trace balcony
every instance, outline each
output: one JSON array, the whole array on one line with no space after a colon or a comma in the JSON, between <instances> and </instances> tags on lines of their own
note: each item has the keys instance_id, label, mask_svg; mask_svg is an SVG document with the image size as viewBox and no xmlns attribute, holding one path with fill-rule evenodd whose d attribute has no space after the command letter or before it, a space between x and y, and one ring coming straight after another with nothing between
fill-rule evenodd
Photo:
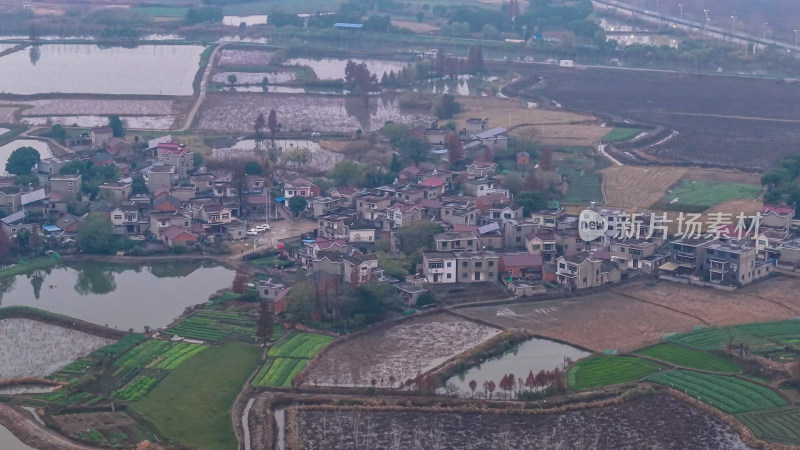
<instances>
[{"instance_id":1,"label":"balcony","mask_svg":"<svg viewBox=\"0 0 800 450\"><path fill-rule=\"evenodd\" d=\"M715 272L722 273L730 271L730 266L729 261L717 259L709 259L709 272Z\"/></svg>"}]
</instances>

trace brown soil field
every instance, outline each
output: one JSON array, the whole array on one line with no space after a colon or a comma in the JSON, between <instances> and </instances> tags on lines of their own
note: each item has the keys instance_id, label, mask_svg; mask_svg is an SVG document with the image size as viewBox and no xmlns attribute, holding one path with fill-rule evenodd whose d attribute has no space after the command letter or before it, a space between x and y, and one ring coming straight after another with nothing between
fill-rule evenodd
<instances>
[{"instance_id":1,"label":"brown soil field","mask_svg":"<svg viewBox=\"0 0 800 450\"><path fill-rule=\"evenodd\" d=\"M646 448L654 449L719 448L734 450L749 448L728 426L697 409L691 408L668 394L657 394L615 405L556 414L464 413L444 412L300 409L297 413L300 437L303 447L309 449L336 448L345 449L365 448L422 449L438 450L447 449L511 449Z\"/></svg>"},{"instance_id":2,"label":"brown soil field","mask_svg":"<svg viewBox=\"0 0 800 450\"><path fill-rule=\"evenodd\" d=\"M416 33L429 33L437 31L441 28L437 26L429 23L422 23L414 21L406 20L402 20L392 19L392 25L400 28L404 28L412 31Z\"/></svg>"},{"instance_id":3,"label":"brown soil field","mask_svg":"<svg viewBox=\"0 0 800 450\"><path fill-rule=\"evenodd\" d=\"M664 72L592 68L561 68L550 65L517 65L516 69L525 75L525 81L508 88L508 94L539 102L550 99L561 103L564 107L591 114L604 114L667 127L680 132L676 137L652 149L653 154L665 160L700 162L743 168L769 168L784 155L792 153L797 143L800 112L796 107L796 100L800 94L800 83L785 83L775 80Z\"/></svg>"},{"instance_id":4,"label":"brown soil field","mask_svg":"<svg viewBox=\"0 0 800 450\"><path fill-rule=\"evenodd\" d=\"M141 426L129 416L122 412L100 412L96 413L86 413L55 415L51 417L59 431L71 439L79 440L78 432L86 433L89 430L96 430L107 438L121 432L125 434L128 438L124 443L130 445L135 445L141 440L136 437L142 434Z\"/></svg>"},{"instance_id":5,"label":"brown soil field","mask_svg":"<svg viewBox=\"0 0 800 450\"><path fill-rule=\"evenodd\" d=\"M596 351L612 348L629 351L658 342L666 333L691 331L695 326L722 325L788 319L800 315L800 298L794 294L800 287L800 279L784 276L759 282L733 293L711 289L666 282L661 282L649 287L645 281L639 281L605 292L572 299L509 305L472 307L458 310L463 313L506 328L519 327L536 334L581 346Z\"/></svg>"},{"instance_id":6,"label":"brown soil field","mask_svg":"<svg viewBox=\"0 0 800 450\"><path fill-rule=\"evenodd\" d=\"M688 169L677 167L664 167L656 166L652 167L632 166L613 166L603 170L604 180L604 189L606 196L606 203L611 206L628 209L642 210L648 208L664 196L667 190L687 173Z\"/></svg>"},{"instance_id":7,"label":"brown soil field","mask_svg":"<svg viewBox=\"0 0 800 450\"><path fill-rule=\"evenodd\" d=\"M269 64L275 52L267 51L256 51L227 49L223 49L216 63L216 66L235 66L239 67L252 66L265 66Z\"/></svg>"},{"instance_id":8,"label":"brown soil field","mask_svg":"<svg viewBox=\"0 0 800 450\"><path fill-rule=\"evenodd\" d=\"M604 189L606 196L606 203L610 206L640 211L649 208L664 197L668 189L682 180L711 180L723 183L732 182L758 185L760 182L759 175L731 170L676 167L654 166L626 166L613 166L603 170L604 178ZM745 208L745 212L751 212L761 211L761 201L745 200L733 200L714 207L710 211L740 212L741 208Z\"/></svg>"},{"instance_id":9,"label":"brown soil field","mask_svg":"<svg viewBox=\"0 0 800 450\"><path fill-rule=\"evenodd\" d=\"M608 131L608 129L595 125L552 125L522 126L512 131L512 133L524 138L532 140L542 145L565 146L592 146L598 143L601 139Z\"/></svg>"},{"instance_id":10,"label":"brown soil field","mask_svg":"<svg viewBox=\"0 0 800 450\"><path fill-rule=\"evenodd\" d=\"M741 212L748 216L753 216L757 213L763 211L764 202L760 200L736 199L738 200L731 200L712 207L707 210L705 214L709 214L719 212L731 214L735 218Z\"/></svg>"},{"instance_id":11,"label":"brown soil field","mask_svg":"<svg viewBox=\"0 0 800 450\"><path fill-rule=\"evenodd\" d=\"M311 385L368 386L373 378L382 386L389 387L389 377L395 376L394 387L432 369L449 359L485 341L501 331L447 314L436 314L407 320L400 323L374 329L344 342L335 344L307 369L306 380Z\"/></svg>"}]
</instances>

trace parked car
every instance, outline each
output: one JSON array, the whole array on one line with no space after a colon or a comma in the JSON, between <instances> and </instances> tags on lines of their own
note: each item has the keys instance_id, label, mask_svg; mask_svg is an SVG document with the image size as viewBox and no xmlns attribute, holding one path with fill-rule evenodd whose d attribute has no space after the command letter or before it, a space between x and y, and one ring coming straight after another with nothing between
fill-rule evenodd
<instances>
[{"instance_id":1,"label":"parked car","mask_svg":"<svg viewBox=\"0 0 800 450\"><path fill-rule=\"evenodd\" d=\"M259 230L257 231L262 232L270 230L270 225L268 224L262 224L257 226L253 229Z\"/></svg>"},{"instance_id":2,"label":"parked car","mask_svg":"<svg viewBox=\"0 0 800 450\"><path fill-rule=\"evenodd\" d=\"M259 230L258 230L254 228L249 230L246 233L247 236L256 236L259 234Z\"/></svg>"}]
</instances>

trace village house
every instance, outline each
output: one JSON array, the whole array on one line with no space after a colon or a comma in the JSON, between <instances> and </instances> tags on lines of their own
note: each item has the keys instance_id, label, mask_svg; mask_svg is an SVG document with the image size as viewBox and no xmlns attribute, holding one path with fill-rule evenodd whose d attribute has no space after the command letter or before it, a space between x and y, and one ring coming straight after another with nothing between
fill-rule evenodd
<instances>
[{"instance_id":1,"label":"village house","mask_svg":"<svg viewBox=\"0 0 800 450\"><path fill-rule=\"evenodd\" d=\"M480 197L495 192L495 180L491 178L486 177L467 180L462 183L462 188L465 194L475 197Z\"/></svg>"},{"instance_id":2,"label":"village house","mask_svg":"<svg viewBox=\"0 0 800 450\"><path fill-rule=\"evenodd\" d=\"M558 219L566 214L563 207L556 209L548 209L535 211L531 213L531 217L536 225L553 230L557 229L557 225Z\"/></svg>"},{"instance_id":3,"label":"village house","mask_svg":"<svg viewBox=\"0 0 800 450\"><path fill-rule=\"evenodd\" d=\"M93 148L104 148L106 144L113 136L113 129L109 126L102 126L90 129L90 137Z\"/></svg>"},{"instance_id":4,"label":"village house","mask_svg":"<svg viewBox=\"0 0 800 450\"><path fill-rule=\"evenodd\" d=\"M166 195L162 195L154 199L152 203L152 210L157 211L167 211L174 212L182 209L183 206L181 201L176 197L167 193Z\"/></svg>"},{"instance_id":5,"label":"village house","mask_svg":"<svg viewBox=\"0 0 800 450\"><path fill-rule=\"evenodd\" d=\"M501 203L494 203L489 210L489 217L494 220L502 220L519 219L523 218L523 207L514 203L509 204Z\"/></svg>"},{"instance_id":6,"label":"village house","mask_svg":"<svg viewBox=\"0 0 800 450\"><path fill-rule=\"evenodd\" d=\"M206 173L204 174L195 174L190 176L190 182L195 188L197 192L202 192L211 191L216 180L216 176L213 174Z\"/></svg>"},{"instance_id":7,"label":"village house","mask_svg":"<svg viewBox=\"0 0 800 450\"><path fill-rule=\"evenodd\" d=\"M381 271L378 267L378 258L374 253L370 254L361 254L356 252L343 258L343 281L355 287L374 281L381 277Z\"/></svg>"},{"instance_id":8,"label":"village house","mask_svg":"<svg viewBox=\"0 0 800 450\"><path fill-rule=\"evenodd\" d=\"M415 204L400 203L398 202L386 208L386 218L390 225L390 229L395 229L404 227L415 221L424 220L424 212L422 208Z\"/></svg>"},{"instance_id":9,"label":"village house","mask_svg":"<svg viewBox=\"0 0 800 450\"><path fill-rule=\"evenodd\" d=\"M4 186L0 187L0 209L4 210L7 214L11 214L21 210L22 208L22 195L25 191L22 186L14 185L16 186Z\"/></svg>"},{"instance_id":10,"label":"village house","mask_svg":"<svg viewBox=\"0 0 800 450\"><path fill-rule=\"evenodd\" d=\"M337 251L319 251L315 257L310 257L305 260L308 261L304 264L307 268L309 273L317 273L322 272L336 277L337 281L341 281L343 270L345 254Z\"/></svg>"},{"instance_id":11,"label":"village house","mask_svg":"<svg viewBox=\"0 0 800 450\"><path fill-rule=\"evenodd\" d=\"M295 196L300 196L308 199L320 195L320 189L311 181L301 178L296 178L293 180L284 184L284 197L286 201L286 205L288 206L288 201Z\"/></svg>"},{"instance_id":12,"label":"village house","mask_svg":"<svg viewBox=\"0 0 800 450\"><path fill-rule=\"evenodd\" d=\"M518 152L516 156L516 162L517 166L523 167L530 166L531 164L531 158L529 153L524 151L522 152Z\"/></svg>"},{"instance_id":13,"label":"village house","mask_svg":"<svg viewBox=\"0 0 800 450\"><path fill-rule=\"evenodd\" d=\"M335 198L342 199L342 207L355 208L355 199L361 192L360 188L350 187L339 187L330 191L330 197Z\"/></svg>"},{"instance_id":14,"label":"village house","mask_svg":"<svg viewBox=\"0 0 800 450\"><path fill-rule=\"evenodd\" d=\"M769 274L772 265L762 262L756 262L756 249L746 245L733 245L715 242L705 247L705 258L702 265L701 273L708 272L708 281L712 283L740 286L748 284L765 277Z\"/></svg>"},{"instance_id":15,"label":"village house","mask_svg":"<svg viewBox=\"0 0 800 450\"><path fill-rule=\"evenodd\" d=\"M714 242L713 238L707 237L694 239L688 238L678 239L672 242L672 251L670 257L670 262L663 265L659 269L674 275L698 275L702 267L705 267L706 248Z\"/></svg>"},{"instance_id":16,"label":"village house","mask_svg":"<svg viewBox=\"0 0 800 450\"><path fill-rule=\"evenodd\" d=\"M56 221L55 225L59 227L62 231L62 236L67 235L75 235L80 228L83 222L82 219L70 214L65 214Z\"/></svg>"},{"instance_id":17,"label":"village house","mask_svg":"<svg viewBox=\"0 0 800 450\"><path fill-rule=\"evenodd\" d=\"M318 234L323 237L329 239L346 239L348 235L347 229L345 223L354 220L358 217L358 213L354 211L337 212L321 216L317 218L318 222Z\"/></svg>"},{"instance_id":18,"label":"village house","mask_svg":"<svg viewBox=\"0 0 800 450\"><path fill-rule=\"evenodd\" d=\"M781 228L762 228L760 233L755 239L755 245L758 259L765 260L776 260L781 259L781 248L783 244L791 239L790 235L787 229Z\"/></svg>"},{"instance_id":19,"label":"village house","mask_svg":"<svg viewBox=\"0 0 800 450\"><path fill-rule=\"evenodd\" d=\"M782 266L787 266L792 269L800 267L800 239L795 239L782 243L780 249L781 255L778 264Z\"/></svg>"},{"instance_id":20,"label":"village house","mask_svg":"<svg viewBox=\"0 0 800 450\"><path fill-rule=\"evenodd\" d=\"M550 262L555 261L558 255L558 250L555 233L553 232L542 232L540 233L530 233L524 238L526 239L525 246L529 253L534 254L541 255L543 260Z\"/></svg>"},{"instance_id":21,"label":"village house","mask_svg":"<svg viewBox=\"0 0 800 450\"><path fill-rule=\"evenodd\" d=\"M466 136L471 137L484 132L488 130L489 119L484 117L485 118L467 118L466 123L465 132Z\"/></svg>"},{"instance_id":22,"label":"village house","mask_svg":"<svg viewBox=\"0 0 800 450\"><path fill-rule=\"evenodd\" d=\"M266 178L260 175L247 175L245 178L245 183L248 192L254 192L261 193L265 187Z\"/></svg>"},{"instance_id":23,"label":"village house","mask_svg":"<svg viewBox=\"0 0 800 450\"><path fill-rule=\"evenodd\" d=\"M236 241L241 240L246 238L246 234L247 228L246 223L237 219L234 219L227 222L221 222L222 232L224 236L232 240Z\"/></svg>"},{"instance_id":24,"label":"village house","mask_svg":"<svg viewBox=\"0 0 800 450\"><path fill-rule=\"evenodd\" d=\"M142 228L147 226L147 221L142 219L140 220L139 210L137 206L133 204L123 204L111 211L109 215L112 222L115 228L115 233L120 234L139 234L142 232Z\"/></svg>"},{"instance_id":25,"label":"village house","mask_svg":"<svg viewBox=\"0 0 800 450\"><path fill-rule=\"evenodd\" d=\"M526 235L535 232L539 227L538 222L531 218L524 218L522 219L508 219L502 221L502 230L504 241L504 247L509 248L526 246Z\"/></svg>"},{"instance_id":26,"label":"village house","mask_svg":"<svg viewBox=\"0 0 800 450\"><path fill-rule=\"evenodd\" d=\"M133 149L130 143L129 143L123 139L113 137L108 139L104 146L105 150L107 152L115 157L124 158L129 158L133 156Z\"/></svg>"},{"instance_id":27,"label":"village house","mask_svg":"<svg viewBox=\"0 0 800 450\"><path fill-rule=\"evenodd\" d=\"M387 196L381 196L369 194L360 196L356 200L356 209L360 214L362 218L370 220L376 220L389 206L391 202L391 197Z\"/></svg>"},{"instance_id":28,"label":"village house","mask_svg":"<svg viewBox=\"0 0 800 450\"><path fill-rule=\"evenodd\" d=\"M172 225L160 231L159 234L160 239L169 247L182 246L187 246L197 242L197 237L193 234L180 227Z\"/></svg>"},{"instance_id":29,"label":"village house","mask_svg":"<svg viewBox=\"0 0 800 450\"><path fill-rule=\"evenodd\" d=\"M115 205L118 205L123 202L128 200L131 194L132 186L132 182L112 182L108 183L105 183L99 187L99 196L104 199Z\"/></svg>"},{"instance_id":30,"label":"village house","mask_svg":"<svg viewBox=\"0 0 800 450\"><path fill-rule=\"evenodd\" d=\"M659 246L656 242L639 239L630 239L621 241L612 241L610 248L612 256L616 259L626 261L627 267L631 269L641 269L645 259L654 256Z\"/></svg>"},{"instance_id":31,"label":"village house","mask_svg":"<svg viewBox=\"0 0 800 450\"><path fill-rule=\"evenodd\" d=\"M476 225L478 222L479 214L479 210L473 203L468 200L448 200L440 207L440 216L441 220L451 225Z\"/></svg>"},{"instance_id":32,"label":"village house","mask_svg":"<svg viewBox=\"0 0 800 450\"><path fill-rule=\"evenodd\" d=\"M438 118L429 116L415 116L411 121L411 128L420 130L437 129L438 127Z\"/></svg>"},{"instance_id":33,"label":"village house","mask_svg":"<svg viewBox=\"0 0 800 450\"><path fill-rule=\"evenodd\" d=\"M500 256L499 263L499 270L502 277L523 278L531 280L541 280L543 277L543 263L541 255L521 253L517 254L505 254Z\"/></svg>"},{"instance_id":34,"label":"village house","mask_svg":"<svg viewBox=\"0 0 800 450\"><path fill-rule=\"evenodd\" d=\"M273 281L272 279L258 281L256 286L260 299L267 300L267 304L271 306L271 312L274 314L280 314L285 312L286 308L285 296L291 288L282 283Z\"/></svg>"},{"instance_id":35,"label":"village house","mask_svg":"<svg viewBox=\"0 0 800 450\"><path fill-rule=\"evenodd\" d=\"M497 164L493 162L479 161L474 161L474 162L466 166L467 171L467 175L469 179L483 178L492 177L496 173Z\"/></svg>"},{"instance_id":36,"label":"village house","mask_svg":"<svg viewBox=\"0 0 800 450\"><path fill-rule=\"evenodd\" d=\"M445 129L427 129L422 132L424 137L425 141L432 145L436 145L440 146L444 145L447 133Z\"/></svg>"},{"instance_id":37,"label":"village house","mask_svg":"<svg viewBox=\"0 0 800 450\"><path fill-rule=\"evenodd\" d=\"M467 252L463 251L454 252L457 262L457 274L459 283L490 282L497 282L499 270L499 255L492 251Z\"/></svg>"},{"instance_id":38,"label":"village house","mask_svg":"<svg viewBox=\"0 0 800 450\"><path fill-rule=\"evenodd\" d=\"M454 252L423 252L423 275L428 283L435 284L448 284L457 282L457 260Z\"/></svg>"},{"instance_id":39,"label":"village house","mask_svg":"<svg viewBox=\"0 0 800 450\"><path fill-rule=\"evenodd\" d=\"M777 228L787 230L791 227L793 219L795 215L795 211L794 207L787 205L764 205L761 215L760 227Z\"/></svg>"},{"instance_id":40,"label":"village house","mask_svg":"<svg viewBox=\"0 0 800 450\"><path fill-rule=\"evenodd\" d=\"M309 209L312 213L313 217L320 217L329 214L338 209L343 207L346 202L346 200L342 198L328 197L314 197L309 199L308 198Z\"/></svg>"},{"instance_id":41,"label":"village house","mask_svg":"<svg viewBox=\"0 0 800 450\"><path fill-rule=\"evenodd\" d=\"M508 137L506 136L507 130L501 127L496 127L477 134L472 137L477 145L473 144L473 146L481 147L485 146L495 151L507 149Z\"/></svg>"},{"instance_id":42,"label":"village house","mask_svg":"<svg viewBox=\"0 0 800 450\"><path fill-rule=\"evenodd\" d=\"M347 242L354 243L374 242L376 230L374 222L367 220L356 220L345 221L346 237Z\"/></svg>"},{"instance_id":43,"label":"village house","mask_svg":"<svg viewBox=\"0 0 800 450\"><path fill-rule=\"evenodd\" d=\"M194 154L188 146L175 142L162 142L157 144L157 160L165 164L175 166L178 178L187 178L189 173L194 167Z\"/></svg>"},{"instance_id":44,"label":"village house","mask_svg":"<svg viewBox=\"0 0 800 450\"><path fill-rule=\"evenodd\" d=\"M178 179L178 175L174 166L158 162L142 170L142 175L150 191L153 192L160 190L169 190Z\"/></svg>"},{"instance_id":45,"label":"village house","mask_svg":"<svg viewBox=\"0 0 800 450\"><path fill-rule=\"evenodd\" d=\"M187 231L191 229L191 216L182 212L162 212L154 211L150 213L149 228L152 233L157 236L160 236L161 231L172 226L177 226Z\"/></svg>"},{"instance_id":46,"label":"village house","mask_svg":"<svg viewBox=\"0 0 800 450\"><path fill-rule=\"evenodd\" d=\"M79 199L81 194L82 182L82 175L78 174L74 175L60 175L52 177L49 180L51 192L56 192L60 194L69 202Z\"/></svg>"},{"instance_id":47,"label":"village house","mask_svg":"<svg viewBox=\"0 0 800 450\"><path fill-rule=\"evenodd\" d=\"M576 254L567 256L561 256L556 260L557 268L557 278L559 283L567 287L571 290L598 287L608 283L619 282L621 279L621 271L613 264L608 263L585 252L581 252Z\"/></svg>"}]
</instances>

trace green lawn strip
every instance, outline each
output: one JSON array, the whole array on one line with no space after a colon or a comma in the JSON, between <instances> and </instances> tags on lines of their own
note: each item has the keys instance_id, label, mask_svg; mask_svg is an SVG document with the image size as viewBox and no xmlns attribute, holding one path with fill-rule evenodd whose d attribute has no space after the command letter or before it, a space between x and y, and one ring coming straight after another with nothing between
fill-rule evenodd
<instances>
[{"instance_id":1,"label":"green lawn strip","mask_svg":"<svg viewBox=\"0 0 800 450\"><path fill-rule=\"evenodd\" d=\"M175 344L169 341L157 340L148 340L122 355L114 364L117 366L133 366L142 367L146 366L152 361L172 348Z\"/></svg>"},{"instance_id":2,"label":"green lawn strip","mask_svg":"<svg viewBox=\"0 0 800 450\"><path fill-rule=\"evenodd\" d=\"M228 343L219 347L211 347L189 359L173 370L145 397L132 405L134 411L155 425L165 437L190 446L206 449L237 449L237 441L233 430L229 412L240 390L261 360L262 350L257 347L238 343Z\"/></svg>"},{"instance_id":3,"label":"green lawn strip","mask_svg":"<svg viewBox=\"0 0 800 450\"><path fill-rule=\"evenodd\" d=\"M299 358L311 359L318 351L336 339L328 336L306 333L297 333L288 339L273 347L269 350L268 355L274 358L280 357Z\"/></svg>"},{"instance_id":4,"label":"green lawn strip","mask_svg":"<svg viewBox=\"0 0 800 450\"><path fill-rule=\"evenodd\" d=\"M632 139L643 132L644 130L636 128L616 127L602 138L602 141L607 142L613 142L624 141Z\"/></svg>"},{"instance_id":5,"label":"green lawn strip","mask_svg":"<svg viewBox=\"0 0 800 450\"><path fill-rule=\"evenodd\" d=\"M793 406L784 408L762 411L745 413L736 415L737 420L746 426L760 439L793 445L800 445L800 406Z\"/></svg>"},{"instance_id":6,"label":"green lawn strip","mask_svg":"<svg viewBox=\"0 0 800 450\"><path fill-rule=\"evenodd\" d=\"M646 356L661 361L677 365L682 367L714 372L733 373L737 373L741 370L732 360L713 354L690 349L670 344L659 344L653 346L638 350L634 353Z\"/></svg>"},{"instance_id":7,"label":"green lawn strip","mask_svg":"<svg viewBox=\"0 0 800 450\"><path fill-rule=\"evenodd\" d=\"M637 381L663 369L660 364L640 358L631 356L595 356L583 360L574 365L567 374L568 380L573 379L573 384L569 386L570 389L579 390ZM569 372L574 372L571 377Z\"/></svg>"},{"instance_id":8,"label":"green lawn strip","mask_svg":"<svg viewBox=\"0 0 800 450\"><path fill-rule=\"evenodd\" d=\"M648 380L677 390L700 400L725 412L731 414L786 406L786 401L769 388L745 380L723 375L714 375L682 370L664 372L648 377Z\"/></svg>"},{"instance_id":9,"label":"green lawn strip","mask_svg":"<svg viewBox=\"0 0 800 450\"><path fill-rule=\"evenodd\" d=\"M763 189L759 186L740 183L722 183L711 180L682 180L679 185L675 187L653 206L672 211L700 212L712 206L734 199L752 199L757 197Z\"/></svg>"}]
</instances>

